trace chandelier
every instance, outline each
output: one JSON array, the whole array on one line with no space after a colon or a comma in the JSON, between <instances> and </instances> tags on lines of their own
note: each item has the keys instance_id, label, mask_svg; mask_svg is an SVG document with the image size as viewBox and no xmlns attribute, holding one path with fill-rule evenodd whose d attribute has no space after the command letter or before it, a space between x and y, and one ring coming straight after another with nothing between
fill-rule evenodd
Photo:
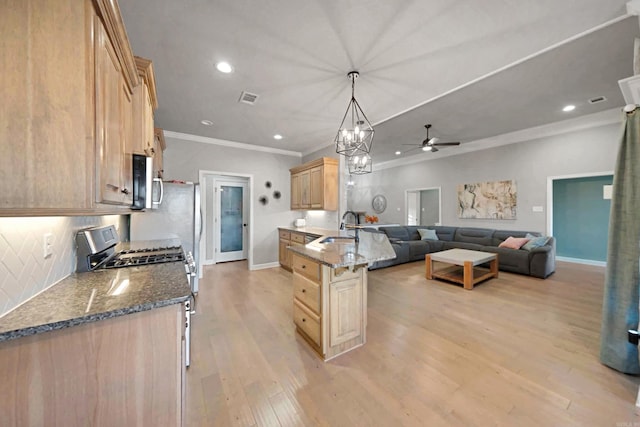
<instances>
[{"instance_id":1,"label":"chandelier","mask_svg":"<svg viewBox=\"0 0 640 427\"><path fill-rule=\"evenodd\" d=\"M370 153L371 148L374 135L374 131L371 125L356 99L354 94L355 90L355 81L360 74L356 71L352 71L347 74L352 83L352 96L335 138L336 152L348 157Z\"/></svg>"},{"instance_id":2,"label":"chandelier","mask_svg":"<svg viewBox=\"0 0 640 427\"><path fill-rule=\"evenodd\" d=\"M348 158L348 170L350 174L360 175L370 173L372 172L372 160L369 154L357 154L352 156Z\"/></svg>"}]
</instances>

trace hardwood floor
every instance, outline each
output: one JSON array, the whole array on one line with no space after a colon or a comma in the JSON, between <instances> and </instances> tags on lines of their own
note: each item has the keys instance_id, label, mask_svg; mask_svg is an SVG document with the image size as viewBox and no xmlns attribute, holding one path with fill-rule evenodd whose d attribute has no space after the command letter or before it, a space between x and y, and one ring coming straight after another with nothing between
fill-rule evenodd
<instances>
[{"instance_id":1,"label":"hardwood floor","mask_svg":"<svg viewBox=\"0 0 640 427\"><path fill-rule=\"evenodd\" d=\"M634 412L640 378L622 374L603 366L598 359L604 268L559 262L558 271L546 280L500 272L500 277L477 285L471 292L459 286L425 278L424 263L417 262L369 272L368 328L366 345L324 364L295 332L292 320L292 274L280 268L249 272L245 261L206 267L193 322L192 366L187 371L187 426L403 426L479 426L498 425L521 426L640 426L640 418Z\"/></svg>"}]
</instances>

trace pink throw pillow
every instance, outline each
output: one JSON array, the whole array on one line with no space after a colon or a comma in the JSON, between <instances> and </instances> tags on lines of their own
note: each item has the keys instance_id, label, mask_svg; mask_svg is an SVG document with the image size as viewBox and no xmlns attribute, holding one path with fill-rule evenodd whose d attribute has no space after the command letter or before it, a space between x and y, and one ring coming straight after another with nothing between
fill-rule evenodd
<instances>
[{"instance_id":1,"label":"pink throw pillow","mask_svg":"<svg viewBox=\"0 0 640 427\"><path fill-rule=\"evenodd\" d=\"M531 239L525 238L516 238L511 236L506 239L506 240L499 244L499 247L502 247L514 249L519 249L529 241Z\"/></svg>"}]
</instances>

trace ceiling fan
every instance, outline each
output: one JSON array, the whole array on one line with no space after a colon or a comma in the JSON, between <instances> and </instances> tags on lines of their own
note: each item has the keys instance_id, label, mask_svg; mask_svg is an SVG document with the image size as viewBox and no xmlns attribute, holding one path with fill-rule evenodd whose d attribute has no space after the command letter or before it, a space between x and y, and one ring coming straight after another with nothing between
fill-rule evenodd
<instances>
[{"instance_id":1,"label":"ceiling fan","mask_svg":"<svg viewBox=\"0 0 640 427\"><path fill-rule=\"evenodd\" d=\"M442 146L455 146L460 145L460 142L440 142L439 138L435 137L429 138L429 129L431 128L432 124L427 124L424 126L427 130L427 136L425 140L420 144L402 144L405 145L409 145L416 146L420 148L424 151L428 151L435 152L439 151L437 147Z\"/></svg>"}]
</instances>

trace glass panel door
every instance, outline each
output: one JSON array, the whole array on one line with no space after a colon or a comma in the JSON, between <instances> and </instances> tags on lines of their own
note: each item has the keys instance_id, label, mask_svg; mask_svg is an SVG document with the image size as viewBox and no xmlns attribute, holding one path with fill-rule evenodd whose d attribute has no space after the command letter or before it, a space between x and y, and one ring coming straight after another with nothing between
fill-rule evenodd
<instances>
[{"instance_id":1,"label":"glass panel door","mask_svg":"<svg viewBox=\"0 0 640 427\"><path fill-rule=\"evenodd\" d=\"M216 262L232 261L246 259L247 213L248 213L247 198L247 183L220 181L216 182L216 190L218 198L216 222L217 224L217 245Z\"/></svg>"}]
</instances>

